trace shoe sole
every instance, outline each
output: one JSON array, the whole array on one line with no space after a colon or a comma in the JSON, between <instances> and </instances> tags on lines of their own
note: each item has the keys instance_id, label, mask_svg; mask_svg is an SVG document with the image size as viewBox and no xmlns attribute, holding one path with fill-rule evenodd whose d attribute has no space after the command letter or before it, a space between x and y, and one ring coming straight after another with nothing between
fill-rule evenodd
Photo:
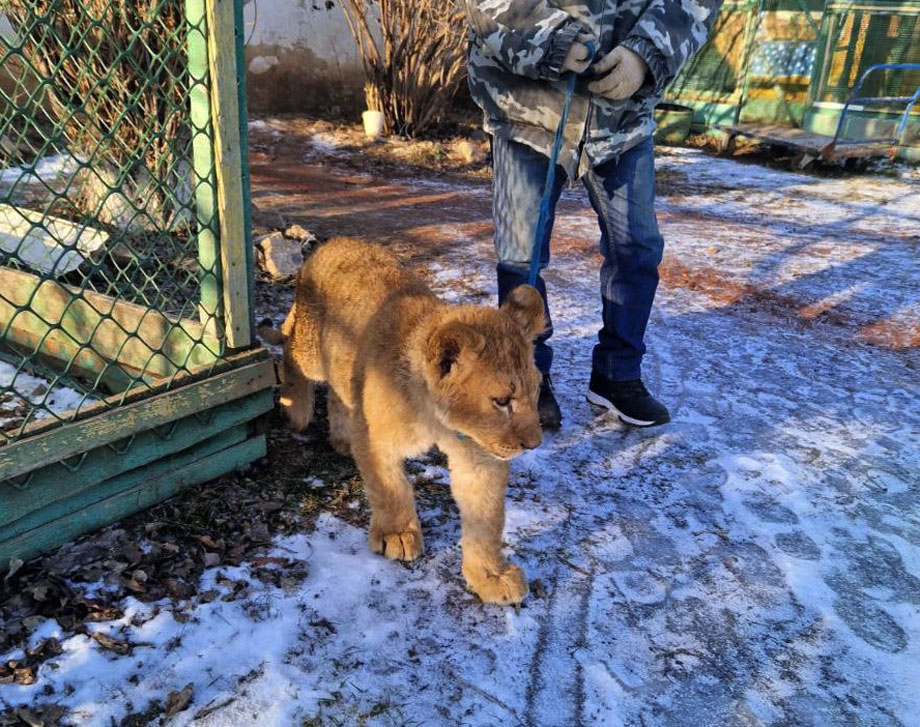
<instances>
[{"instance_id":1,"label":"shoe sole","mask_svg":"<svg viewBox=\"0 0 920 727\"><path fill-rule=\"evenodd\" d=\"M662 419L649 421L635 419L626 415L618 409L611 401L589 389L586 395L587 400L591 404L615 413L622 421L631 425L644 428L656 426L670 422L670 417L668 416Z\"/></svg>"}]
</instances>

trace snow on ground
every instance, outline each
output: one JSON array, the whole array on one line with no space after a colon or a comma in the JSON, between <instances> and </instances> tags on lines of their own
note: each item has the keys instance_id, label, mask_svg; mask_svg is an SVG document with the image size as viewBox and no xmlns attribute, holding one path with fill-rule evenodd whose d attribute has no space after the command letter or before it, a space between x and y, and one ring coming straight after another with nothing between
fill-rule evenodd
<instances>
[{"instance_id":1,"label":"snow on ground","mask_svg":"<svg viewBox=\"0 0 920 727\"><path fill-rule=\"evenodd\" d=\"M459 571L459 524L453 506L422 511L427 553L411 566L392 563L365 551L364 533L330 515L321 515L313 531L276 541L266 561L307 576L276 587L255 577L255 563L207 571L203 587L216 593L177 622L167 604L129 603L123 619L92 626L137 645L128 656L113 656L81 634L64 640L64 654L43 666L35 686L0 685L0 698L10 705L55 700L76 711L76 725L109 725L192 682L193 705L166 722L171 725L430 725L629 726L916 727L920 724L920 385L917 353L856 342L857 325L804 325L748 303L677 285L662 287L649 331L646 379L672 408L673 422L660 430L635 430L594 414L582 398L598 317L597 262L591 255L561 254L549 275L557 333L555 381L565 415L563 430L514 464L505 537L510 557L527 569L533 593L520 611L483 606L463 589ZM662 199L662 224L669 243L667 259L770 290L791 287L806 301L848 292L884 316L918 306L917 190L901 181L861 176L851 181L787 174L683 152L665 154L660 170L685 172ZM438 290L462 300L493 286L488 240L459 222L449 228L455 242L432 265ZM558 223L562 235L594 235L590 214L569 206ZM246 598L223 601L234 579L248 582ZM35 638L51 636L57 627L47 623ZM480 186L462 194L488 196ZM431 466L421 476L446 475Z\"/></svg>"},{"instance_id":2,"label":"snow on ground","mask_svg":"<svg viewBox=\"0 0 920 727\"><path fill-rule=\"evenodd\" d=\"M43 419L53 414L57 415L79 407L92 399L58 381L53 383L21 370L7 362L0 361L0 429L20 425L25 416L35 407L30 420Z\"/></svg>"},{"instance_id":3,"label":"snow on ground","mask_svg":"<svg viewBox=\"0 0 920 727\"><path fill-rule=\"evenodd\" d=\"M0 169L0 189L6 196L12 188L49 183L53 185L57 182L68 179L76 172L82 162L71 154L53 154L37 160L32 165L16 166Z\"/></svg>"}]
</instances>

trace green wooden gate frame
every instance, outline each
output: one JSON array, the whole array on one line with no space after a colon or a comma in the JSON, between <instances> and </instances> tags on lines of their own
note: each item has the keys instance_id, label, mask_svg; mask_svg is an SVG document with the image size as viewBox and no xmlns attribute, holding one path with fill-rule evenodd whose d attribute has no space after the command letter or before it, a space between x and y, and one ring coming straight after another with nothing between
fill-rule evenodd
<instances>
[{"instance_id":1,"label":"green wooden gate frame","mask_svg":"<svg viewBox=\"0 0 920 727\"><path fill-rule=\"evenodd\" d=\"M191 89L189 114L193 126L212 128L213 143L204 134L194 137L193 174L214 184L196 186L195 204L201 219L218 219L218 236L205 225L199 225L198 254L202 270L200 300L201 320L174 319L153 309L73 287L19 270L0 268L4 297L0 299L0 344L8 349L36 352L51 365L91 377L112 395L58 419L34 421L16 440L0 445L0 572L14 559L27 560L73 538L147 507L188 487L241 467L265 454L264 416L273 406L274 364L265 349L253 349L253 267L249 212L249 181L242 29L242 0L184 0L189 25L208 31L190 33L187 50L188 72L195 78L209 77L209 90L198 84Z\"/></svg>"}]
</instances>

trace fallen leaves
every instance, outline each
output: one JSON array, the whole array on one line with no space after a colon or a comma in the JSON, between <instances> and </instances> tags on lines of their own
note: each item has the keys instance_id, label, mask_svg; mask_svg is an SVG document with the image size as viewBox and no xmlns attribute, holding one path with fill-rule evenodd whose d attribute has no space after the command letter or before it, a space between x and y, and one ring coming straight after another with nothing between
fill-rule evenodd
<instances>
[{"instance_id":1,"label":"fallen leaves","mask_svg":"<svg viewBox=\"0 0 920 727\"><path fill-rule=\"evenodd\" d=\"M179 624L193 619L196 607L218 601L246 601L265 583L289 590L298 587L307 574L307 564L260 552L278 534L303 528L304 478L288 476L293 461L313 472L317 461L325 463L319 470L339 472L348 462L330 452L317 452L279 432L287 448L277 452L274 460L264 460L244 474L230 475L180 495L112 526L68 544L49 556L29 562L11 559L6 575L0 577L0 653L18 656L0 664L0 684L41 685L43 668L54 667L53 658L61 653L61 644L55 639L38 640L34 649L24 651L38 629L52 629L62 641L77 633L93 640L93 646L119 658L149 644L135 642L120 630L91 625L123 619L123 600L128 596L145 603L156 603L153 614L166 609ZM148 725L148 717L187 709L194 696L185 687L126 716L123 725ZM0 709L0 727L32 724L57 725L65 711L47 711L35 703L19 715ZM205 569L232 568L248 560L252 565L252 579L222 576L201 581ZM356 501L353 466L347 472L348 502ZM338 491L332 486L318 495L311 490L310 497L326 501ZM58 697L68 696L69 683L58 689ZM204 705L204 714L226 705Z\"/></svg>"},{"instance_id":2,"label":"fallen leaves","mask_svg":"<svg viewBox=\"0 0 920 727\"><path fill-rule=\"evenodd\" d=\"M24 686L34 684L37 680L37 670L41 663L62 653L61 645L57 639L50 638L42 640L33 647L26 650L22 658L13 659L0 664L0 685L13 683Z\"/></svg>"},{"instance_id":3,"label":"fallen leaves","mask_svg":"<svg viewBox=\"0 0 920 727\"><path fill-rule=\"evenodd\" d=\"M0 727L55 727L59 725L66 712L64 708L58 705L36 705L31 708L19 707L0 714Z\"/></svg>"}]
</instances>

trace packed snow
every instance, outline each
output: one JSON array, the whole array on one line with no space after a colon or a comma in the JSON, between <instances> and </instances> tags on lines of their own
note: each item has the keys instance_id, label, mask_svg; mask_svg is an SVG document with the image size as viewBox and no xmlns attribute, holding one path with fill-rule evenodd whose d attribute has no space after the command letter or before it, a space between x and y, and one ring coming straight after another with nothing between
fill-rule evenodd
<instances>
[{"instance_id":1,"label":"packed snow","mask_svg":"<svg viewBox=\"0 0 920 727\"><path fill-rule=\"evenodd\" d=\"M192 706L170 718L168 725L396 725L661 726L915 727L920 724L920 383L916 350L864 343L856 338L867 310L902 327L917 325L920 197L913 181L869 176L834 179L780 172L682 151L663 153L658 172L673 179L660 198L668 261L719 271L723 279L842 309L841 320L821 325L758 306L759 299L727 299L694 285L663 285L649 329L645 380L671 407L673 423L657 430L633 430L592 410L582 399L598 320L597 261L591 254L559 254L548 275L556 327L556 386L565 416L563 430L513 464L505 538L509 556L526 569L533 591L521 610L484 606L464 590L460 575L459 522L452 504L421 511L427 553L410 566L368 553L363 532L326 513L309 532L277 539L259 563L208 570L201 589L212 593L177 620L169 603L127 602L123 619L90 626L135 645L128 655L114 656L85 635L66 636L62 655L42 665L36 685L0 685L0 706L55 701L68 707L75 724L103 727L192 683ZM437 291L449 299L467 300L494 287L489 239L462 220L441 225L454 241L429 267ZM559 220L560 237L594 237L597 224L573 191ZM276 586L253 576L265 564L298 576ZM453 191L484 203L489 190L473 186ZM430 464L412 476L447 480L447 473ZM246 581L247 597L230 600L233 581ZM35 641L58 633L51 621L33 635Z\"/></svg>"},{"instance_id":2,"label":"packed snow","mask_svg":"<svg viewBox=\"0 0 920 727\"><path fill-rule=\"evenodd\" d=\"M23 185L36 184L42 182L53 182L69 178L79 167L82 161L70 154L53 154L37 160L31 165L9 167L0 170L0 188L6 193L8 185Z\"/></svg>"},{"instance_id":3,"label":"packed snow","mask_svg":"<svg viewBox=\"0 0 920 727\"><path fill-rule=\"evenodd\" d=\"M58 381L53 382L41 378L4 361L0 361L0 429L19 426L28 414L33 421L56 415L75 409L92 400L92 398Z\"/></svg>"}]
</instances>

